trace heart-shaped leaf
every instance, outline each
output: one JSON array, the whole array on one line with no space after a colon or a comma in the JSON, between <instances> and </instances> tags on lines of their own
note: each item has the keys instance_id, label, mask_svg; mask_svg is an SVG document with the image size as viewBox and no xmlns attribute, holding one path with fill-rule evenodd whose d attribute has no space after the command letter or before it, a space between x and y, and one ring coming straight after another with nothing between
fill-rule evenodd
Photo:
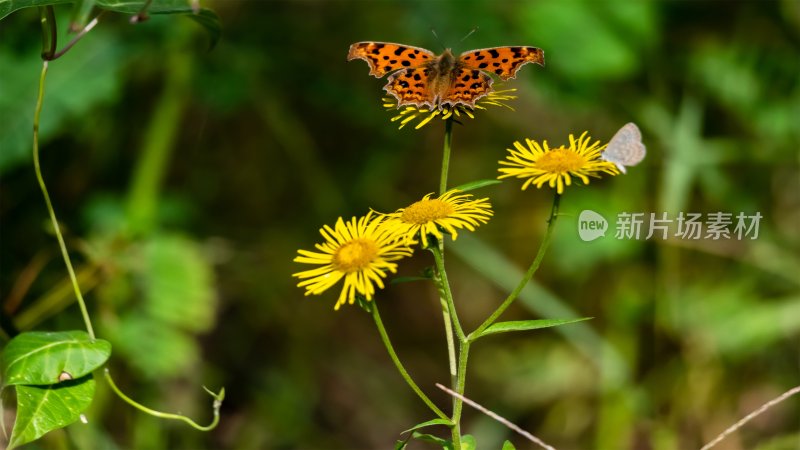
<instances>
[{"instance_id":1,"label":"heart-shaped leaf","mask_svg":"<svg viewBox=\"0 0 800 450\"><path fill-rule=\"evenodd\" d=\"M9 450L37 439L48 432L68 425L78 420L81 413L87 409L91 402L95 392L95 382L91 375L81 378L47 386L16 386L17 394L17 415L8 446Z\"/></svg>"},{"instance_id":2,"label":"heart-shaped leaf","mask_svg":"<svg viewBox=\"0 0 800 450\"><path fill-rule=\"evenodd\" d=\"M67 380L80 378L104 364L111 354L111 345L108 341L97 339L92 341L85 331L67 331L65 332L28 332L20 334L10 341L3 351L0 361L0 371L2 372L4 385L51 385Z\"/></svg>"},{"instance_id":3,"label":"heart-shaped leaf","mask_svg":"<svg viewBox=\"0 0 800 450\"><path fill-rule=\"evenodd\" d=\"M591 319L591 317L584 317L586 318L570 319L542 319L536 320L514 321L501 322L493 324L476 337L481 337L492 334L515 331L522 331L552 327L579 322Z\"/></svg>"}]
</instances>

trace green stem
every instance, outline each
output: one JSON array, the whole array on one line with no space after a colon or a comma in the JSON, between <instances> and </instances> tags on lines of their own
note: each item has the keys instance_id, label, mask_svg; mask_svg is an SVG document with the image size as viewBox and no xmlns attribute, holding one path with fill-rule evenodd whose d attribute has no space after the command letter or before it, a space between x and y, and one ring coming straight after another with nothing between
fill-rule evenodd
<instances>
[{"instance_id":1,"label":"green stem","mask_svg":"<svg viewBox=\"0 0 800 450\"><path fill-rule=\"evenodd\" d=\"M439 291L443 294L449 310L450 315L456 334L461 342L465 342L467 339L465 334L460 324L455 307L453 298L446 272L444 265L443 254L441 249L436 246L431 246L430 249L434 256L438 276L439 286Z\"/></svg>"},{"instance_id":2,"label":"green stem","mask_svg":"<svg viewBox=\"0 0 800 450\"><path fill-rule=\"evenodd\" d=\"M466 374L470 343L469 341L461 341L458 362L458 370L455 391L463 396L465 391ZM454 406L452 420L454 424L451 434L455 450L461 449L460 438L461 440L460 421L464 401L460 398L454 397Z\"/></svg>"},{"instance_id":3,"label":"green stem","mask_svg":"<svg viewBox=\"0 0 800 450\"><path fill-rule=\"evenodd\" d=\"M139 159L134 170L127 200L126 211L130 230L135 234L144 234L152 230L157 222L159 193L164 176L169 165L170 157L176 142L186 99L186 87L191 76L191 57L187 54L173 49L169 51L166 57L166 78L164 87L153 114L145 131Z\"/></svg>"},{"instance_id":4,"label":"green stem","mask_svg":"<svg viewBox=\"0 0 800 450\"><path fill-rule=\"evenodd\" d=\"M522 279L516 287L496 310L474 331L469 335L468 339L470 342L478 339L485 330L494 323L497 318L509 307L532 278L538 269L549 246L558 212L560 200L560 194L555 193L546 231L535 258Z\"/></svg>"},{"instance_id":5,"label":"green stem","mask_svg":"<svg viewBox=\"0 0 800 450\"><path fill-rule=\"evenodd\" d=\"M158 418L183 421L192 427L200 431L209 431L215 429L219 421L219 411L225 396L225 390L223 387L217 395L204 387L205 390L214 398L213 407L213 414L214 418L210 424L206 426L201 426L191 419L183 415L161 412L144 406L131 399L118 388L111 377L108 369L104 369L105 378L114 393L127 403L145 413Z\"/></svg>"},{"instance_id":6,"label":"green stem","mask_svg":"<svg viewBox=\"0 0 800 450\"><path fill-rule=\"evenodd\" d=\"M376 300L373 299L370 304L373 318L382 340L393 362L403 378L411 388L428 407L441 419L450 420L422 391L413 380L406 370L396 354L380 317Z\"/></svg>"},{"instance_id":7,"label":"green stem","mask_svg":"<svg viewBox=\"0 0 800 450\"><path fill-rule=\"evenodd\" d=\"M39 7L40 16L40 20L42 28L42 47L41 58L46 61L51 60L56 51L57 43L57 28L54 13L53 5L46 5L48 6Z\"/></svg>"},{"instance_id":8,"label":"green stem","mask_svg":"<svg viewBox=\"0 0 800 450\"><path fill-rule=\"evenodd\" d=\"M447 345L449 364L451 379L451 386L455 386L457 377L457 371L455 349L455 345L453 335L452 320L450 314L450 309L441 288L441 284L439 280L436 281L439 293L441 307L442 307L443 320L445 329Z\"/></svg>"},{"instance_id":9,"label":"green stem","mask_svg":"<svg viewBox=\"0 0 800 450\"><path fill-rule=\"evenodd\" d=\"M442 195L447 191L447 182L451 149L452 137L452 129L453 121L452 117L445 121L445 133L443 149L443 157L440 178L440 183L439 194Z\"/></svg>"},{"instance_id":10,"label":"green stem","mask_svg":"<svg viewBox=\"0 0 800 450\"><path fill-rule=\"evenodd\" d=\"M446 335L452 388L457 390L460 384L459 377L462 362L466 363L466 355L464 351L464 345L467 341L458 317L444 264L444 239L439 239L436 246L431 246L430 249L434 255L437 275L435 279L441 302ZM452 144L452 134L453 118L445 120L445 131L439 190L439 195L443 195L447 190L447 182ZM461 401L453 397L453 417L452 440L454 450L461 450L460 431L460 426L459 422L461 406ZM458 337L460 348L460 357L456 359L453 327Z\"/></svg>"},{"instance_id":11,"label":"green stem","mask_svg":"<svg viewBox=\"0 0 800 450\"><path fill-rule=\"evenodd\" d=\"M93 341L95 336L89 314L78 283L58 222L41 171L39 160L39 147L38 140L40 117L43 101L45 82L48 65L48 61L43 61L43 65L39 83L39 89L37 101L35 109L33 131L33 156L35 173L45 201L46 205L59 245L81 312L88 334Z\"/></svg>"}]
</instances>

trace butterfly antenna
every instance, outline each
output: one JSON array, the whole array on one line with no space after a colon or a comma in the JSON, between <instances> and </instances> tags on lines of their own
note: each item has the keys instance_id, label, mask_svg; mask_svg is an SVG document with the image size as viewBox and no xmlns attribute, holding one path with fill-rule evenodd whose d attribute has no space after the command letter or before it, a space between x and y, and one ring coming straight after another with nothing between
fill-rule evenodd
<instances>
[{"instance_id":1,"label":"butterfly antenna","mask_svg":"<svg viewBox=\"0 0 800 450\"><path fill-rule=\"evenodd\" d=\"M463 42L465 40L478 30L480 28L477 26L475 26L472 30L465 35L459 42Z\"/></svg>"},{"instance_id":2,"label":"butterfly antenna","mask_svg":"<svg viewBox=\"0 0 800 450\"><path fill-rule=\"evenodd\" d=\"M435 30L436 29L431 28L431 31L435 38L437 42L441 47L443 52L446 48L444 44L442 42Z\"/></svg>"}]
</instances>

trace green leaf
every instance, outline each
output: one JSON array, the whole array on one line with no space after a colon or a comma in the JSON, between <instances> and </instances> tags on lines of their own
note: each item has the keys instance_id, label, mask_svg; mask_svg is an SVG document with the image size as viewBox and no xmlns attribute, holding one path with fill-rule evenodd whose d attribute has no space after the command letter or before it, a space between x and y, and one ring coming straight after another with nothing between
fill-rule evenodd
<instances>
[{"instance_id":1,"label":"green leaf","mask_svg":"<svg viewBox=\"0 0 800 450\"><path fill-rule=\"evenodd\" d=\"M394 450L405 450L408 444L408 440L398 440L395 445Z\"/></svg>"},{"instance_id":2,"label":"green leaf","mask_svg":"<svg viewBox=\"0 0 800 450\"><path fill-rule=\"evenodd\" d=\"M63 381L62 372L68 374L70 379L83 377L104 364L111 354L111 344L107 341L99 339L92 341L87 333L82 331L68 331L66 332L28 332L20 334L10 341L3 351L0 365L5 385L50 385Z\"/></svg>"},{"instance_id":3,"label":"green leaf","mask_svg":"<svg viewBox=\"0 0 800 450\"><path fill-rule=\"evenodd\" d=\"M207 331L213 326L215 317L215 298L213 270L209 261L195 241L180 235L156 235L146 245L144 255L144 272L141 280L145 288L144 310L154 318L186 330L197 331Z\"/></svg>"},{"instance_id":4,"label":"green leaf","mask_svg":"<svg viewBox=\"0 0 800 450\"><path fill-rule=\"evenodd\" d=\"M17 394L17 412L16 421L10 439L8 449L14 448L37 439L47 432L64 427L78 420L81 413L87 409L91 403L95 392L95 382L91 375L81 378L47 386L16 386Z\"/></svg>"},{"instance_id":5,"label":"green leaf","mask_svg":"<svg viewBox=\"0 0 800 450\"><path fill-rule=\"evenodd\" d=\"M392 278L389 284L400 284L409 282L422 281L430 281L431 279L430 277L420 276L402 276L400 277Z\"/></svg>"},{"instance_id":6,"label":"green leaf","mask_svg":"<svg viewBox=\"0 0 800 450\"><path fill-rule=\"evenodd\" d=\"M401 434L407 433L413 431L426 427L430 426L441 425L449 427L452 427L452 423L450 420L442 419L434 419L415 425L411 428L402 432Z\"/></svg>"},{"instance_id":7,"label":"green leaf","mask_svg":"<svg viewBox=\"0 0 800 450\"><path fill-rule=\"evenodd\" d=\"M119 34L103 27L96 27L91 33L92 38L84 39L59 60L59 64L50 66L45 89L44 108L40 124L40 144L43 157L46 161L48 152L60 149L44 145L67 124L98 114L98 110L102 111L102 105L112 104L117 100L124 77L119 76L128 58ZM31 164L31 146L34 103L38 89L38 76L31 76L41 71L42 62L39 53L34 51L19 53L12 51L12 46L0 45L0 66L2 70L0 85L0 175L23 164ZM68 42L69 36L59 35L60 41ZM94 122L98 127L108 122ZM0 11L5 3L0 0ZM93 68L103 68L93 72Z\"/></svg>"},{"instance_id":8,"label":"green leaf","mask_svg":"<svg viewBox=\"0 0 800 450\"><path fill-rule=\"evenodd\" d=\"M449 440L443 439L433 435L414 432L412 435L412 437L421 441L432 443L439 445L444 449L448 450L452 450L452 442Z\"/></svg>"},{"instance_id":9,"label":"green leaf","mask_svg":"<svg viewBox=\"0 0 800 450\"><path fill-rule=\"evenodd\" d=\"M506 440L503 444L501 450L516 450L516 448L510 441Z\"/></svg>"},{"instance_id":10,"label":"green leaf","mask_svg":"<svg viewBox=\"0 0 800 450\"><path fill-rule=\"evenodd\" d=\"M116 327L107 329L108 336L114 343L115 352L122 356L148 378L153 379L174 376L189 370L191 364L198 360L200 351L197 346L197 342L191 335L156 321L149 316L139 313L125 314L124 320L119 321Z\"/></svg>"},{"instance_id":11,"label":"green leaf","mask_svg":"<svg viewBox=\"0 0 800 450\"><path fill-rule=\"evenodd\" d=\"M477 180L470 182L465 183L453 188L463 192L473 190L492 185L501 184L502 181L494 179L483 179L481 180Z\"/></svg>"},{"instance_id":12,"label":"green leaf","mask_svg":"<svg viewBox=\"0 0 800 450\"><path fill-rule=\"evenodd\" d=\"M584 317L586 318L570 319L543 319L535 320L513 321L501 322L491 325L478 336L479 337L485 336L491 334L515 331L521 331L545 328L554 327L583 321L592 319L592 317Z\"/></svg>"},{"instance_id":13,"label":"green leaf","mask_svg":"<svg viewBox=\"0 0 800 450\"><path fill-rule=\"evenodd\" d=\"M204 28L209 35L212 48L216 45L221 35L221 26L218 16L212 10L204 8L195 11L188 0L153 0L146 10L150 14L174 14L187 15ZM24 8L42 6L74 3L76 0L0 0L0 20L13 12ZM100 0L95 3L98 8L126 14L136 14L145 6L145 0L136 1Z\"/></svg>"},{"instance_id":14,"label":"green leaf","mask_svg":"<svg viewBox=\"0 0 800 450\"><path fill-rule=\"evenodd\" d=\"M462 447L461 445L462 450L476 450L477 448L477 444L475 438L471 435L464 435L461 437L462 443Z\"/></svg>"}]
</instances>

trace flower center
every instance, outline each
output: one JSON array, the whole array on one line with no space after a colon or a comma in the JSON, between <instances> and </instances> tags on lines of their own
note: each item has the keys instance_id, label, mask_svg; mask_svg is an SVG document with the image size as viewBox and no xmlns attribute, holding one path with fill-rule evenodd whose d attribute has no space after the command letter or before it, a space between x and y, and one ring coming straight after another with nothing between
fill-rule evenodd
<instances>
[{"instance_id":1,"label":"flower center","mask_svg":"<svg viewBox=\"0 0 800 450\"><path fill-rule=\"evenodd\" d=\"M536 161L536 165L540 170L551 173L561 173L579 170L585 166L586 162L585 158L576 152L562 146L545 153Z\"/></svg>"},{"instance_id":2,"label":"flower center","mask_svg":"<svg viewBox=\"0 0 800 450\"><path fill-rule=\"evenodd\" d=\"M377 256L379 251L378 245L371 239L358 238L347 243L338 248L334 254L332 260L333 266L338 270L345 272L353 272L367 268L374 260Z\"/></svg>"},{"instance_id":3,"label":"flower center","mask_svg":"<svg viewBox=\"0 0 800 450\"><path fill-rule=\"evenodd\" d=\"M425 199L417 202L411 205L404 210L401 216L401 220L407 223L418 224L425 224L440 219L448 218L454 211L453 207L449 204L438 199Z\"/></svg>"}]
</instances>

